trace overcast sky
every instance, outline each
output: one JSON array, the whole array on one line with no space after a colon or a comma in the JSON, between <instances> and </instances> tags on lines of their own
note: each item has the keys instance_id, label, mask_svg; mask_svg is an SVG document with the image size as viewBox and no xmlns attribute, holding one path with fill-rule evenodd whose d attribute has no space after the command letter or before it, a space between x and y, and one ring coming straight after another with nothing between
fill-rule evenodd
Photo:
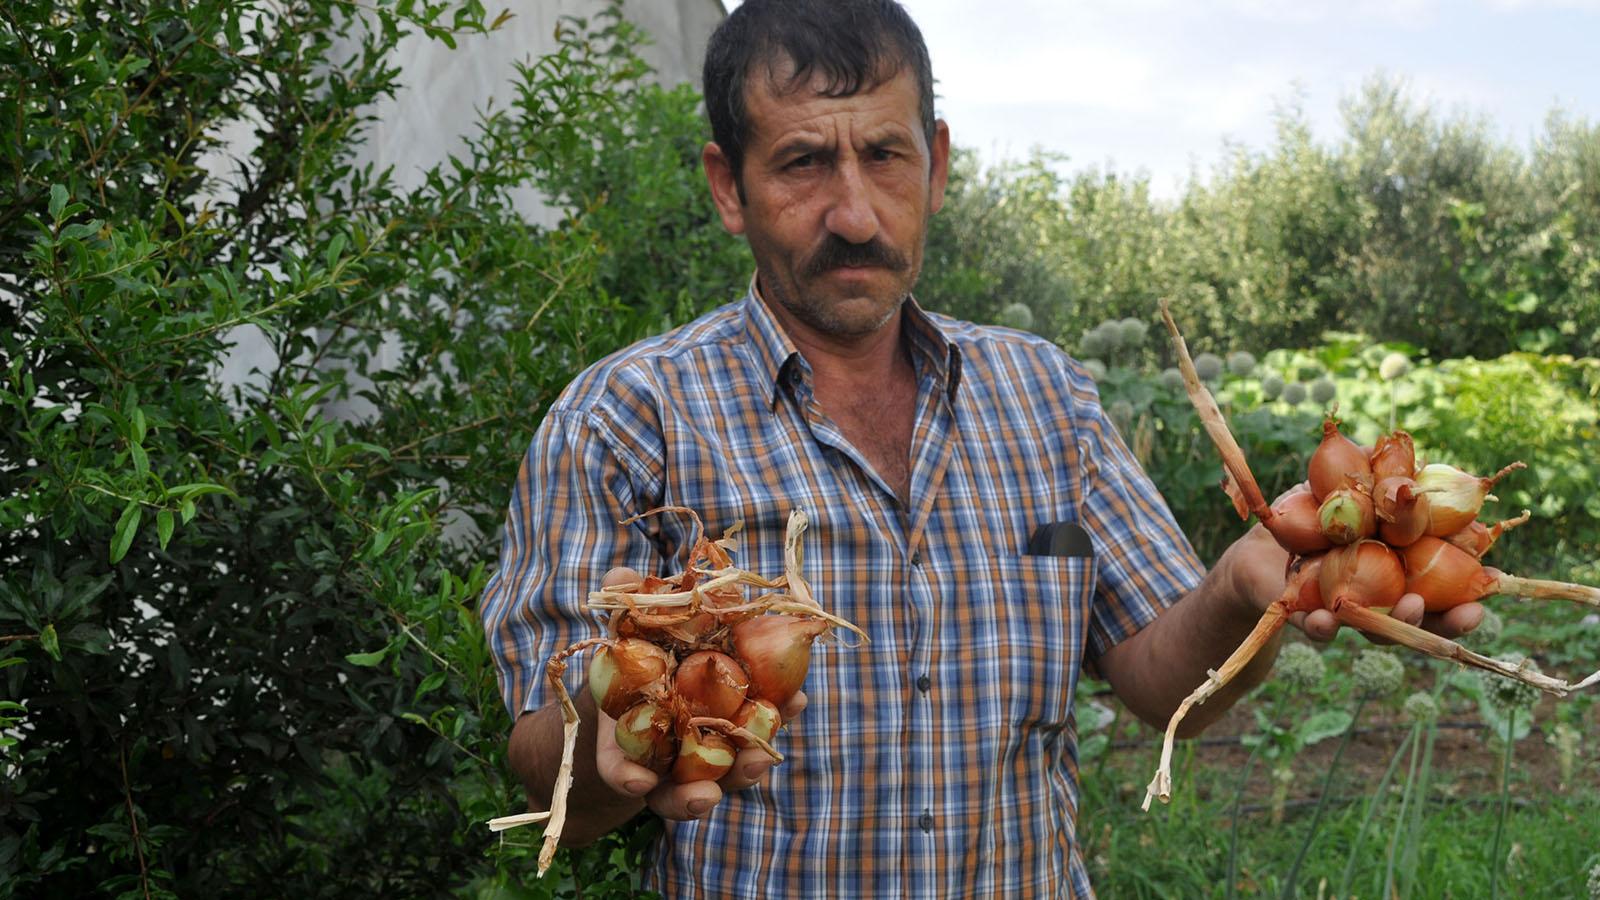
<instances>
[{"instance_id":1,"label":"overcast sky","mask_svg":"<svg viewBox=\"0 0 1600 900\"><path fill-rule=\"evenodd\" d=\"M1322 141L1340 134L1339 102L1378 71L1403 79L1418 100L1485 116L1503 137L1524 147L1540 133L1546 116L1557 105L1574 117L1600 122L1600 0L1191 0L903 0L930 44L940 112L950 123L955 143L977 149L985 160L1025 156L1034 145L1067 155L1069 171L1090 166L1148 174L1158 195L1174 196L1193 166L1206 171L1222 156L1225 139L1263 150L1272 143L1274 108L1297 101Z\"/></svg>"}]
</instances>

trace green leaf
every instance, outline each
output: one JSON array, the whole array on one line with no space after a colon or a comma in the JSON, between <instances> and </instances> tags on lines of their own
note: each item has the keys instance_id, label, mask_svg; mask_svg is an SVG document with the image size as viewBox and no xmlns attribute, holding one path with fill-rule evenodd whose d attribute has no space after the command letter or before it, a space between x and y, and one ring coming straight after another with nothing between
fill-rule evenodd
<instances>
[{"instance_id":1,"label":"green leaf","mask_svg":"<svg viewBox=\"0 0 1600 900\"><path fill-rule=\"evenodd\" d=\"M368 559L376 559L382 555L395 538L395 532L389 531L380 531L374 536L373 543L368 555Z\"/></svg>"},{"instance_id":2,"label":"green leaf","mask_svg":"<svg viewBox=\"0 0 1600 900\"><path fill-rule=\"evenodd\" d=\"M142 444L147 434L147 421L142 408L136 408L133 412L131 421L132 429L132 439L134 443Z\"/></svg>"},{"instance_id":3,"label":"green leaf","mask_svg":"<svg viewBox=\"0 0 1600 900\"><path fill-rule=\"evenodd\" d=\"M425 677L418 687L415 694L415 699L419 700L426 694L438 688L443 685L447 677L446 671L436 671Z\"/></svg>"},{"instance_id":4,"label":"green leaf","mask_svg":"<svg viewBox=\"0 0 1600 900\"><path fill-rule=\"evenodd\" d=\"M53 184L50 190L50 198L48 206L50 216L56 221L60 221L62 212L68 201L69 197L67 189L63 184Z\"/></svg>"},{"instance_id":5,"label":"green leaf","mask_svg":"<svg viewBox=\"0 0 1600 900\"><path fill-rule=\"evenodd\" d=\"M147 453L139 443L130 444L130 452L136 473L143 479L149 475L149 462Z\"/></svg>"},{"instance_id":6,"label":"green leaf","mask_svg":"<svg viewBox=\"0 0 1600 900\"><path fill-rule=\"evenodd\" d=\"M180 506L180 512L181 522L186 525L192 520L196 512L196 506L193 500L185 499Z\"/></svg>"},{"instance_id":7,"label":"green leaf","mask_svg":"<svg viewBox=\"0 0 1600 900\"><path fill-rule=\"evenodd\" d=\"M382 662L388 653L388 647L376 651L365 653L352 653L345 656L346 661L354 665L366 667L375 666Z\"/></svg>"},{"instance_id":8,"label":"green leaf","mask_svg":"<svg viewBox=\"0 0 1600 900\"><path fill-rule=\"evenodd\" d=\"M332 238L325 252L325 261L328 269L333 270L347 243L347 238L342 232Z\"/></svg>"},{"instance_id":9,"label":"green leaf","mask_svg":"<svg viewBox=\"0 0 1600 900\"><path fill-rule=\"evenodd\" d=\"M45 652L58 662L62 659L60 651L59 638L54 624L50 623L43 628L40 635L40 641Z\"/></svg>"},{"instance_id":10,"label":"green leaf","mask_svg":"<svg viewBox=\"0 0 1600 900\"><path fill-rule=\"evenodd\" d=\"M23 664L25 661L23 657L18 656L14 656L0 659L0 670L11 666Z\"/></svg>"},{"instance_id":11,"label":"green leaf","mask_svg":"<svg viewBox=\"0 0 1600 900\"><path fill-rule=\"evenodd\" d=\"M110 550L110 562L114 564L120 561L126 554L136 534L142 515L142 509L137 500L130 500L116 523L114 538Z\"/></svg>"},{"instance_id":12,"label":"green leaf","mask_svg":"<svg viewBox=\"0 0 1600 900\"><path fill-rule=\"evenodd\" d=\"M1303 721L1295 728L1296 736L1304 747L1341 734L1350 727L1353 717L1349 711L1333 710L1316 713Z\"/></svg>"},{"instance_id":13,"label":"green leaf","mask_svg":"<svg viewBox=\"0 0 1600 900\"><path fill-rule=\"evenodd\" d=\"M171 510L163 508L157 512L157 522L159 545L162 550L166 549L174 529L174 517Z\"/></svg>"},{"instance_id":14,"label":"green leaf","mask_svg":"<svg viewBox=\"0 0 1600 900\"><path fill-rule=\"evenodd\" d=\"M210 494L225 494L237 498L237 494L226 486L213 483L186 483L167 488L164 495L164 499L170 499L181 495L187 500Z\"/></svg>"}]
</instances>

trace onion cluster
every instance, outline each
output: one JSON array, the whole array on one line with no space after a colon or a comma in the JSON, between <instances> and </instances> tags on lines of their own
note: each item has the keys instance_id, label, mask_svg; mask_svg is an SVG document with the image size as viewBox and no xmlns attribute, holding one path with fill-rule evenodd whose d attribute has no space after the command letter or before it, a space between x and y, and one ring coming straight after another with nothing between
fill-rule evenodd
<instances>
[{"instance_id":1,"label":"onion cluster","mask_svg":"<svg viewBox=\"0 0 1600 900\"><path fill-rule=\"evenodd\" d=\"M587 685L600 709L616 720L615 741L629 759L679 783L718 779L731 768L736 750L758 746L781 761L770 743L782 722L780 711L799 690L808 670L812 642L831 627L824 619L771 613L744 618L729 624L724 617L712 606L701 607L714 610L700 620L703 631L687 640L681 627L668 632L655 625L640 625L637 618L624 611L621 622L637 636L619 638L605 644L590 660Z\"/></svg>"},{"instance_id":2,"label":"onion cluster","mask_svg":"<svg viewBox=\"0 0 1600 900\"><path fill-rule=\"evenodd\" d=\"M1506 529L1526 521L1528 514L1490 526L1476 520L1496 481L1524 464L1515 462L1489 477L1480 477L1439 462L1419 466L1412 437L1402 430L1383 436L1370 448L1360 446L1340 432L1338 420L1331 416L1324 420L1322 440L1309 461L1307 480L1279 498L1262 518L1266 527L1289 553L1304 558L1301 568L1315 567L1318 601L1329 608L1345 602L1387 611L1407 591L1423 596L1428 611L1439 611L1492 594L1500 580L1478 561Z\"/></svg>"},{"instance_id":3,"label":"onion cluster","mask_svg":"<svg viewBox=\"0 0 1600 900\"><path fill-rule=\"evenodd\" d=\"M779 763L783 758L770 743L783 723L782 712L800 689L808 670L813 642L837 625L866 638L856 626L821 609L801 571L801 537L809 521L803 512L791 513L784 541L784 574L772 580L734 566L730 552L737 525L719 540L706 538L697 513L684 507L661 507L640 516L674 512L689 516L699 537L692 542L683 572L670 577L649 576L637 585L591 592L587 608L609 612L609 637L582 640L557 654L547 665L547 677L566 708L569 747L575 738L577 717L562 682L568 657L597 646L587 668L587 685L598 707L615 721L614 740L627 758L677 783L720 779L732 766L738 749L759 748ZM746 589L761 591L747 599Z\"/></svg>"}]
</instances>

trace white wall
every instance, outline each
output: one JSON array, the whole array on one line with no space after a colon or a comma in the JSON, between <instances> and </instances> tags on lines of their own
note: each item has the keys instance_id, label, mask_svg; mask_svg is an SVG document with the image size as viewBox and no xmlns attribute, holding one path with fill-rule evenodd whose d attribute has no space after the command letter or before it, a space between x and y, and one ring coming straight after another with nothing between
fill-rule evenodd
<instances>
[{"instance_id":1,"label":"white wall","mask_svg":"<svg viewBox=\"0 0 1600 900\"><path fill-rule=\"evenodd\" d=\"M566 15L592 19L608 5L602 0L490 0L486 5L492 16L509 7L514 16L493 33L458 38L456 49L413 33L397 49L402 87L374 107L375 119L354 161L357 168L369 163L393 169L395 184L403 190L420 186L425 171L463 149L463 136L470 134L491 98L500 109L512 98L517 63L531 61L556 49L555 31ZM726 15L719 0L623 0L623 17L646 31L654 41L639 52L654 68L663 84L698 83L705 46L713 29ZM230 334L235 346L218 371L224 384L244 384L263 377L251 374L277 367L278 361L260 330L248 325ZM555 215L531 192L515 197L517 208L534 224L552 225ZM238 125L227 157L251 153L254 139L248 123ZM340 417L359 417L371 409L359 400L331 405L326 412ZM221 157L211 170L224 179L235 170ZM373 361L381 365L393 363L391 347L384 346Z\"/></svg>"}]
</instances>

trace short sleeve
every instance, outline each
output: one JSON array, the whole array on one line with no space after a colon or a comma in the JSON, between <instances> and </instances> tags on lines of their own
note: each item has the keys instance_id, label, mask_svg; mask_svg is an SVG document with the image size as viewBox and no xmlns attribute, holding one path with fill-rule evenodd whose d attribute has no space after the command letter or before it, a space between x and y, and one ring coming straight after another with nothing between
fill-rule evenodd
<instances>
[{"instance_id":1,"label":"short sleeve","mask_svg":"<svg viewBox=\"0 0 1600 900\"><path fill-rule=\"evenodd\" d=\"M603 634L603 619L582 607L587 596L611 567L628 566L647 573L656 571L660 558L642 525L623 526L618 523L639 511L634 470L607 439L608 432L593 413L569 409L551 411L540 424L523 460L511 494L498 566L485 589L480 611L489 647L497 666L504 700L513 719L552 700L544 669L550 657L576 641ZM568 677L569 692L582 682L581 672L572 671Z\"/></svg>"},{"instance_id":2,"label":"short sleeve","mask_svg":"<svg viewBox=\"0 0 1600 900\"><path fill-rule=\"evenodd\" d=\"M1163 610L1200 584L1206 569L1175 521L1168 505L1102 409L1093 383L1084 378L1084 384L1073 385L1080 413L1074 429L1084 472L1083 520L1094 541L1099 576L1095 600L1091 611L1085 667L1093 677L1100 677L1097 666L1100 655L1147 625Z\"/></svg>"}]
</instances>

